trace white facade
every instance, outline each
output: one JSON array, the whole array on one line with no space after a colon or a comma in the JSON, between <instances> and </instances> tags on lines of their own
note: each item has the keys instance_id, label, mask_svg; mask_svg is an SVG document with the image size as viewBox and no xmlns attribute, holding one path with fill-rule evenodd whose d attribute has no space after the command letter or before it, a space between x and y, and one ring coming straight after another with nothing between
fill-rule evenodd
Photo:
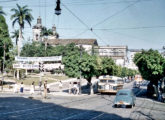
<instances>
[{"instance_id":1,"label":"white facade","mask_svg":"<svg viewBox=\"0 0 165 120\"><path fill-rule=\"evenodd\" d=\"M133 61L134 57L136 53L140 53L142 51L140 50L129 50L128 53L128 62L126 64L127 69L128 68L137 70L138 68Z\"/></svg>"},{"instance_id":2,"label":"white facade","mask_svg":"<svg viewBox=\"0 0 165 120\"><path fill-rule=\"evenodd\" d=\"M127 46L98 46L100 47L95 47L95 54L97 54L102 57L110 57L114 60L116 64L121 66L125 66L127 59Z\"/></svg>"}]
</instances>

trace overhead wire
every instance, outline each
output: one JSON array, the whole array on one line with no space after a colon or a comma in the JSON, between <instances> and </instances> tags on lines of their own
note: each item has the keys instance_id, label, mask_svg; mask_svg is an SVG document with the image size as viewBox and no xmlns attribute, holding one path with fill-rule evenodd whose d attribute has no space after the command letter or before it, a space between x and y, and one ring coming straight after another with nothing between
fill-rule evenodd
<instances>
[{"instance_id":1,"label":"overhead wire","mask_svg":"<svg viewBox=\"0 0 165 120\"><path fill-rule=\"evenodd\" d=\"M102 39L97 35L97 34L93 32L91 28L84 22L76 15L65 5L62 3L63 6L75 17L80 21L78 22L80 22L89 30L98 38L102 41L104 40ZM83 33L85 33L84 31ZM104 42L105 42L106 41L104 41Z\"/></svg>"},{"instance_id":2,"label":"overhead wire","mask_svg":"<svg viewBox=\"0 0 165 120\"><path fill-rule=\"evenodd\" d=\"M101 0L94 2L90 1L83 3L85 2L76 2L64 3L67 5L104 5L107 4L105 5L110 4L121 4L128 3L135 2L138 0L134 0L120 1L114 1L116 2L110 1L99 1ZM142 1L152 1L150 0L139 0Z\"/></svg>"},{"instance_id":3,"label":"overhead wire","mask_svg":"<svg viewBox=\"0 0 165 120\"><path fill-rule=\"evenodd\" d=\"M19 0L4 0L6 1L3 0L1 1L0 2L1 3L10 2L14 2Z\"/></svg>"},{"instance_id":4,"label":"overhead wire","mask_svg":"<svg viewBox=\"0 0 165 120\"><path fill-rule=\"evenodd\" d=\"M83 31L72 37L74 37L75 38L87 32L89 30L87 29Z\"/></svg>"},{"instance_id":5,"label":"overhead wire","mask_svg":"<svg viewBox=\"0 0 165 120\"><path fill-rule=\"evenodd\" d=\"M110 29L106 28L108 29L104 28L97 28L92 30L100 30L104 31L115 30L131 30L136 29L134 30L139 29L146 29L159 28L165 28L165 25L161 25L159 26L147 26L133 27L119 28L108 28Z\"/></svg>"},{"instance_id":6,"label":"overhead wire","mask_svg":"<svg viewBox=\"0 0 165 120\"><path fill-rule=\"evenodd\" d=\"M103 23L111 18L112 18L120 14L126 10L139 2L141 1L139 0L135 1L137 2L132 3L125 7L126 8L121 9L115 13L110 16L106 17L106 18L99 22L94 25L93 25L92 29L93 28L101 24L103 24Z\"/></svg>"}]
</instances>

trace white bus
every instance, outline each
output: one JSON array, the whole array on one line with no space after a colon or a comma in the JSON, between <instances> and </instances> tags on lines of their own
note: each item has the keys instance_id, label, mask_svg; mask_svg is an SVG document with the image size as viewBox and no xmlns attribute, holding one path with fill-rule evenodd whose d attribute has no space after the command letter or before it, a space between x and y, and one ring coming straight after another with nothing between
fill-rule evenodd
<instances>
[{"instance_id":1,"label":"white bus","mask_svg":"<svg viewBox=\"0 0 165 120\"><path fill-rule=\"evenodd\" d=\"M107 76L101 76L99 77L98 88L98 92L103 93L117 93L117 91L123 88L124 82L122 78L114 76L110 76L106 75Z\"/></svg>"}]
</instances>

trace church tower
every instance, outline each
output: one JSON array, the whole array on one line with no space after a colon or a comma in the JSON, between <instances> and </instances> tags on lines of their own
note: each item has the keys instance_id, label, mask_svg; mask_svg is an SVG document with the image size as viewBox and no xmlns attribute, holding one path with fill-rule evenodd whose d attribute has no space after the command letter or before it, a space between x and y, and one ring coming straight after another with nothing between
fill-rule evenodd
<instances>
[{"instance_id":1,"label":"church tower","mask_svg":"<svg viewBox=\"0 0 165 120\"><path fill-rule=\"evenodd\" d=\"M37 24L33 26L32 31L33 29L33 41L42 41L41 37L41 33L42 25L40 15L37 19Z\"/></svg>"}]
</instances>

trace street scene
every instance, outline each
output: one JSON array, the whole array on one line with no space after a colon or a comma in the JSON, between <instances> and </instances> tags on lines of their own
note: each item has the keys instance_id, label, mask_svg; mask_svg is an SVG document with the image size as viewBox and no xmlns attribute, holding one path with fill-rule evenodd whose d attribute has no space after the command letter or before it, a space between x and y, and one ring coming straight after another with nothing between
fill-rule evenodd
<instances>
[{"instance_id":1,"label":"street scene","mask_svg":"<svg viewBox=\"0 0 165 120\"><path fill-rule=\"evenodd\" d=\"M0 0L0 120L165 120L165 44L164 40L165 16L165 1L163 0Z\"/></svg>"},{"instance_id":2,"label":"street scene","mask_svg":"<svg viewBox=\"0 0 165 120\"><path fill-rule=\"evenodd\" d=\"M165 104L152 99L147 98L146 95L146 87L147 81L144 81L140 88L133 88L133 82L124 84L124 88L128 89L128 88L133 90L136 96L136 105L132 109L123 107L116 108L113 106L115 97L117 95L111 94L100 94L98 93L93 95L89 95L84 93L80 95L76 95L65 93L66 92L49 93L47 99L42 99L41 95L37 95L37 90L33 99L29 98L30 94L27 92L20 94L19 93L15 94L9 92L3 93L1 93L1 100L0 107L1 105L0 114L0 119L4 120L7 119L19 120L26 119L24 120L37 119L53 119L51 120L58 119L66 120L79 119L85 119L89 120L94 119L112 119L116 120L125 119L144 119L164 119L165 115Z\"/></svg>"}]
</instances>

